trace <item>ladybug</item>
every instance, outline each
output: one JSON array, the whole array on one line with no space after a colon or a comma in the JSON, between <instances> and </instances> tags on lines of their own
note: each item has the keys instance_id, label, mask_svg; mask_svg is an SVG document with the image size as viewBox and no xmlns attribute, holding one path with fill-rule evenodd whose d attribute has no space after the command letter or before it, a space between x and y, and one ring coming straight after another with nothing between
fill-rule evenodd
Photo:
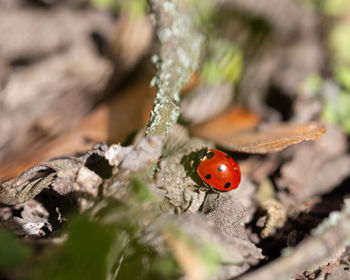
<instances>
[{"instance_id":1,"label":"ladybug","mask_svg":"<svg viewBox=\"0 0 350 280\"><path fill-rule=\"evenodd\" d=\"M221 151L214 149L210 149L206 154L201 160L197 168L197 172L199 176L203 181L205 185L217 191L226 192L235 189L239 186L241 179L241 172L239 166L235 160L227 154Z\"/></svg>"}]
</instances>

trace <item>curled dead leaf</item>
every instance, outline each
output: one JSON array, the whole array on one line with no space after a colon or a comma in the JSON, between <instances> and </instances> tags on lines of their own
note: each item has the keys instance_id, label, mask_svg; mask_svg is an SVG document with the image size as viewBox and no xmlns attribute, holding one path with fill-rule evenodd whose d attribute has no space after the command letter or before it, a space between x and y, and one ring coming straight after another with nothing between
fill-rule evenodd
<instances>
[{"instance_id":1,"label":"curled dead leaf","mask_svg":"<svg viewBox=\"0 0 350 280\"><path fill-rule=\"evenodd\" d=\"M230 142L222 142L220 144L235 152L263 154L280 151L291 145L297 144L304 141L318 140L326 131L326 126L320 123L313 122L308 124L296 125L291 124L287 125L279 125L268 128L262 131L251 131L242 133L236 137Z\"/></svg>"},{"instance_id":2,"label":"curled dead leaf","mask_svg":"<svg viewBox=\"0 0 350 280\"><path fill-rule=\"evenodd\" d=\"M233 106L222 114L203 124L194 126L191 129L191 133L195 136L206 138L216 141L218 139L229 139L234 138L237 132L249 130L257 127L260 121L260 117L257 115L246 110L239 106Z\"/></svg>"},{"instance_id":3,"label":"curled dead leaf","mask_svg":"<svg viewBox=\"0 0 350 280\"><path fill-rule=\"evenodd\" d=\"M259 130L252 129L241 131L234 129L230 129L232 125L226 126L221 125L221 128L217 128L210 133L206 127L202 130L197 131L196 135L209 139L215 142L215 143L235 152L248 153L263 154L280 151L289 146L305 141L316 140L322 136L326 132L326 127L324 124L317 122L312 122L305 124L280 124L272 126Z\"/></svg>"}]
</instances>

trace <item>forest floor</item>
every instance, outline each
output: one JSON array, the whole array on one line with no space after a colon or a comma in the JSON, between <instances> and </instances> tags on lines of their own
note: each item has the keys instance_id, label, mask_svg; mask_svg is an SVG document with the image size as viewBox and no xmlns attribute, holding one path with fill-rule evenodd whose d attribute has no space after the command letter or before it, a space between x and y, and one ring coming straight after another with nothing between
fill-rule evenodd
<instances>
[{"instance_id":1,"label":"forest floor","mask_svg":"<svg viewBox=\"0 0 350 280\"><path fill-rule=\"evenodd\" d=\"M321 118L325 111L326 97L335 96L341 87L334 78L315 80L314 73L331 73L325 66L330 59L322 40L328 27L321 24L322 15L298 6L292 0L280 5L279 14L271 12L275 1L269 0L264 8L253 1L232 1L234 20L225 14L225 24L216 23L226 38L238 33L237 44L245 50L245 64L239 79L206 84L196 70L181 91L181 116L165 140L160 136L145 137L144 132L150 117L158 85L149 87L157 72L151 62L160 48L154 35L158 33L147 14L136 17L97 9L89 1L23 0L0 0L0 210L0 278L7 279L257 279L333 280L350 279L350 251L349 247L350 211L349 193L350 177L349 139L343 121L330 123ZM213 148L226 152L238 162L242 173L241 185L235 190L220 193L205 186L196 171L201 159ZM259 17L248 24L260 24L261 30L253 37L247 36L242 15Z\"/></svg>"}]
</instances>

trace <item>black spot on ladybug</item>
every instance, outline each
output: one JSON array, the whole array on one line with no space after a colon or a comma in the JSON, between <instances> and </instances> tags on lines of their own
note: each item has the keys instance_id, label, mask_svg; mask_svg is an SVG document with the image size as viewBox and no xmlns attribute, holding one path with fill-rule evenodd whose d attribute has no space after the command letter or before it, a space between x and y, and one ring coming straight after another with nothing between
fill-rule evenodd
<instances>
[{"instance_id":1,"label":"black spot on ladybug","mask_svg":"<svg viewBox=\"0 0 350 280\"><path fill-rule=\"evenodd\" d=\"M207 179L211 179L211 175L210 174L206 174L208 175L205 175L206 180Z\"/></svg>"},{"instance_id":2,"label":"black spot on ladybug","mask_svg":"<svg viewBox=\"0 0 350 280\"><path fill-rule=\"evenodd\" d=\"M230 156L229 155L225 155L226 158L230 159Z\"/></svg>"},{"instance_id":3,"label":"black spot on ladybug","mask_svg":"<svg viewBox=\"0 0 350 280\"><path fill-rule=\"evenodd\" d=\"M224 186L225 189L229 188L231 184L230 182L227 182Z\"/></svg>"},{"instance_id":4,"label":"black spot on ladybug","mask_svg":"<svg viewBox=\"0 0 350 280\"><path fill-rule=\"evenodd\" d=\"M217 168L219 172L225 171L226 167L225 165L221 164L221 166L220 164L218 168Z\"/></svg>"},{"instance_id":5,"label":"black spot on ladybug","mask_svg":"<svg viewBox=\"0 0 350 280\"><path fill-rule=\"evenodd\" d=\"M213 152L209 152L206 156L207 159L210 159L214 157L214 153Z\"/></svg>"}]
</instances>

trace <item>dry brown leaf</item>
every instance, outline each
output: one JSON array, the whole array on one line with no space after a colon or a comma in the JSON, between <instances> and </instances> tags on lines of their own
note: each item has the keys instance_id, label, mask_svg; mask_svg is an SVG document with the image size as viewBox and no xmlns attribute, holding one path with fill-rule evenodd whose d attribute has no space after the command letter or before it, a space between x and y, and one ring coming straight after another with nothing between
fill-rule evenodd
<instances>
[{"instance_id":1,"label":"dry brown leaf","mask_svg":"<svg viewBox=\"0 0 350 280\"><path fill-rule=\"evenodd\" d=\"M279 125L260 131L255 132L255 131L243 133L236 137L229 143L222 143L223 146L227 146L231 150L236 152L265 154L267 153L280 151L289 146L295 144L305 141L316 140L324 134L326 130L326 126L320 123L315 122L301 125Z\"/></svg>"},{"instance_id":2,"label":"dry brown leaf","mask_svg":"<svg viewBox=\"0 0 350 280\"><path fill-rule=\"evenodd\" d=\"M195 126L191 128L191 133L195 136L206 138L216 141L218 139L225 139L233 137L239 132L256 128L261 118L257 115L247 111L241 107L237 106L233 106L224 113L210 121L200 125Z\"/></svg>"},{"instance_id":3,"label":"dry brown leaf","mask_svg":"<svg viewBox=\"0 0 350 280\"><path fill-rule=\"evenodd\" d=\"M16 176L20 173L32 166L50 158L66 155L84 152L89 149L96 142L103 142L116 143L124 141L134 131L144 126L146 122L144 108L145 104L151 103L154 95L154 91L148 87L151 77L147 76L134 82L131 86L124 89L112 98L103 103L92 112L79 124L60 136L48 142L43 143L40 147L36 148L27 149L27 151L15 154L0 166L0 175L2 180L6 180ZM149 110L147 114L149 117Z\"/></svg>"},{"instance_id":4,"label":"dry brown leaf","mask_svg":"<svg viewBox=\"0 0 350 280\"><path fill-rule=\"evenodd\" d=\"M259 131L254 130L244 131L231 130L232 125L225 126L221 124L221 127L216 127L216 129L212 123L204 129L196 133L196 135L209 139L215 142L215 143L235 152L263 154L280 151L289 146L295 144L305 141L316 140L322 136L325 133L326 129L325 125L317 122L311 122L313 123L301 124L278 124ZM211 131L207 128L212 128Z\"/></svg>"}]
</instances>

